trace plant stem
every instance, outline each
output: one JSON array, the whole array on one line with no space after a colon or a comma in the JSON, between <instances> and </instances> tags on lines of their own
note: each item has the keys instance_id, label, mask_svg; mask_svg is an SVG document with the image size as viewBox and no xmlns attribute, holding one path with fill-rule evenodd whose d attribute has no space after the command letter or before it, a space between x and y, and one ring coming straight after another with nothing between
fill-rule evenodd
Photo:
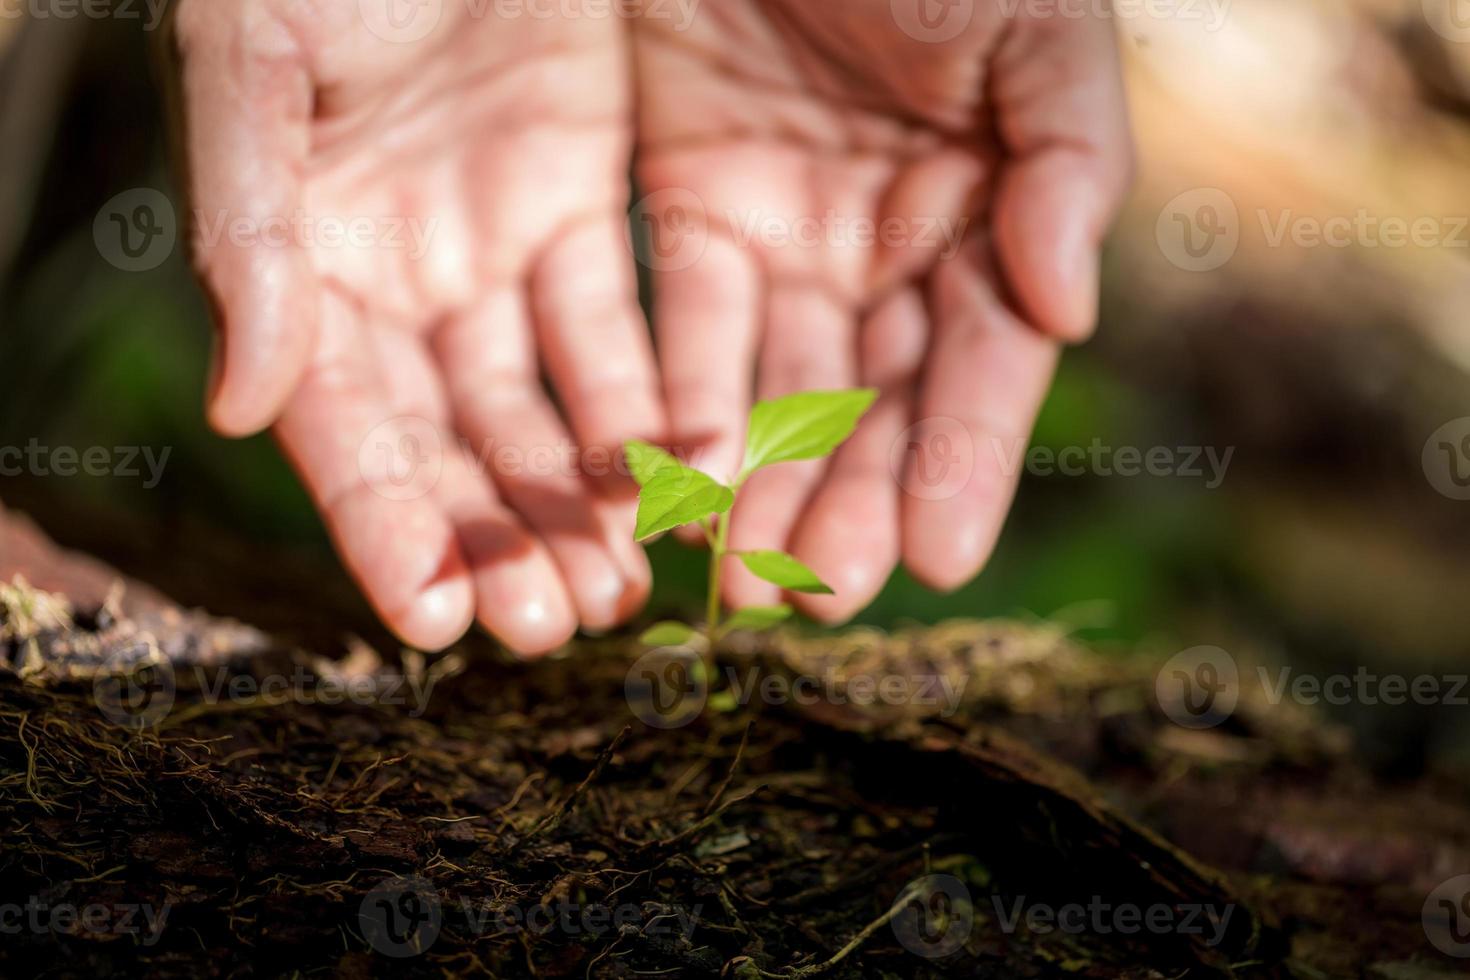
<instances>
[{"instance_id":1,"label":"plant stem","mask_svg":"<svg viewBox=\"0 0 1470 980\"><path fill-rule=\"evenodd\" d=\"M711 542L711 551L707 606L706 633L708 655L712 657L718 635L720 615L720 591L722 562L727 550L729 515L725 514L717 518L717 526Z\"/></svg>"}]
</instances>

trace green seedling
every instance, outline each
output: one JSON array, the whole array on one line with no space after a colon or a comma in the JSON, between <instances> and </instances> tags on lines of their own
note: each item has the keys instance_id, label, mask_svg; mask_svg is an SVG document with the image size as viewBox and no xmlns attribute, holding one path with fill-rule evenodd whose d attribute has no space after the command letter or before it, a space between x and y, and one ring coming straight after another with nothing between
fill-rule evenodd
<instances>
[{"instance_id":1,"label":"green seedling","mask_svg":"<svg viewBox=\"0 0 1470 980\"><path fill-rule=\"evenodd\" d=\"M793 613L789 605L742 608L721 620L720 577L724 557L734 555L755 575L788 591L831 594L832 590L809 568L792 556L775 550L731 551L728 547L728 515L743 485L757 471L770 465L826 457L847 439L877 395L873 389L807 392L756 404L750 414L745 455L739 471L728 486L680 462L672 454L645 442L631 441L624 445L631 473L640 487L635 536L640 541L683 525L696 524L702 529L711 549L706 619L703 634L684 623L668 621L657 623L641 634L640 641L651 646L696 646L709 655L727 632L738 629L771 629Z\"/></svg>"}]
</instances>

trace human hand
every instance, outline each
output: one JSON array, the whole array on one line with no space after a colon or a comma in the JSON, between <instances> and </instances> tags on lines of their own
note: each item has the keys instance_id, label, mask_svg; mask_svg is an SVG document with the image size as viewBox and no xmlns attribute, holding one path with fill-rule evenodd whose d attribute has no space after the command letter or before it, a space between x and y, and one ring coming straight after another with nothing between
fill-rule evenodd
<instances>
[{"instance_id":1,"label":"human hand","mask_svg":"<svg viewBox=\"0 0 1470 980\"><path fill-rule=\"evenodd\" d=\"M640 82L638 172L647 220L655 227L654 316L673 440L718 479L737 470L753 372L763 399L800 390L876 386L883 396L834 459L773 468L754 477L733 512L731 548L790 550L834 587L835 596L791 595L804 611L824 620L844 620L874 598L900 557L916 579L936 588L955 588L976 574L990 555L1015 489L1018 459L1053 374L1059 341L1083 340L1095 325L1099 244L1131 177L1131 150L1111 25L1101 19L1004 13L998 0L962 2L941 7L939 23L921 18L930 0L846 0L840 3L730 1L701 7L687 32L655 17L637 21L634 44ZM734 606L774 604L779 591L732 560L725 569L725 600ZM934 485L924 453L946 446L957 464Z\"/></svg>"},{"instance_id":2,"label":"human hand","mask_svg":"<svg viewBox=\"0 0 1470 980\"><path fill-rule=\"evenodd\" d=\"M196 265L216 311L220 341L208 403L209 419L222 434L244 435L270 425L320 509L343 559L382 618L412 645L437 649L455 640L474 618L522 653L544 651L566 640L578 624L607 628L642 606L650 582L646 558L632 542L634 501L595 493L566 448L620 445L628 437L660 435L664 420L625 235L631 96L624 26L607 17L474 17L465 0L418 8L441 12L423 37L420 23L370 19L371 4L180 0L173 23ZM370 242L326 243L328 224L368 222ZM541 386L543 366L557 389L571 432ZM477 459L521 459L523 466L477 465Z\"/></svg>"}]
</instances>

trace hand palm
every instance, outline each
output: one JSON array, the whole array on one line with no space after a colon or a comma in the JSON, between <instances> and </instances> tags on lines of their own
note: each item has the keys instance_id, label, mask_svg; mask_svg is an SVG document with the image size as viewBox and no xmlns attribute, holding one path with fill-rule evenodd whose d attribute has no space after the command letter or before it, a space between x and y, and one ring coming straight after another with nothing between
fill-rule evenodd
<instances>
[{"instance_id":1,"label":"hand palm","mask_svg":"<svg viewBox=\"0 0 1470 980\"><path fill-rule=\"evenodd\" d=\"M790 548L836 586L836 597L793 596L812 615L844 619L874 596L901 555L919 578L942 588L961 584L981 566L998 532L1016 477L1003 463L1024 439L1051 374L1055 345L1045 337L1085 333L1095 304L1095 269L1086 268L1127 169L1113 145L1088 146L1090 131L1119 124L1121 109L1104 78L1091 98L1064 85L1069 54L1091 67L1110 67L1104 34L1045 23L1018 24L982 2L965 28L941 44L921 40L900 30L899 6L880 0L844 3L841 16L797 0L722 4L682 34L653 19L640 24L637 39L642 87L639 172L649 209L667 220L702 211L701 238L662 261L656 256L656 317L675 438L703 452L702 464L718 474L735 467L749 371L758 364L756 389L765 398L801 389L876 385L885 395L833 463L777 468L754 480L733 516L733 548ZM737 605L773 603L777 590L730 563L726 596ZM937 483L923 468L935 448L947 454Z\"/></svg>"},{"instance_id":2,"label":"hand palm","mask_svg":"<svg viewBox=\"0 0 1470 980\"><path fill-rule=\"evenodd\" d=\"M590 492L569 452L573 441L541 387L542 367L554 378L578 442L585 447L656 434L663 426L623 233L630 128L625 48L607 21L526 19L513 25L447 14L427 38L404 44L377 37L352 5L334 5L324 16L221 27L217 11L198 4L178 26L186 79L185 119L200 135L191 140L191 184L197 206L259 223L281 214L309 214L312 243L269 249L226 241L198 251L201 273L221 312L226 351L211 405L212 420L225 431L251 431L280 413L276 433L318 502L344 558L382 615L413 643L439 647L461 633L476 606L484 623L518 650L540 650L563 642L577 623L608 627L642 605L650 573L632 539L629 507ZM227 75L217 63L246 30L262 66ZM324 232L333 221L354 223L371 240L329 245ZM435 448L431 466L406 487L393 482L417 465L411 454ZM239 126L218 126L218 113L234 113ZM622 390L601 388L611 375Z\"/></svg>"},{"instance_id":3,"label":"hand palm","mask_svg":"<svg viewBox=\"0 0 1470 980\"><path fill-rule=\"evenodd\" d=\"M455 638L472 615L523 652L553 647L580 622L607 627L637 609L647 592L648 565L631 542L631 504L595 492L570 450L663 433L666 401L678 441L703 444L710 470L733 468L756 360L760 393L871 383L885 395L833 463L776 468L751 483L731 528L735 547L791 547L838 588L837 598L803 600L811 613L839 619L868 601L899 556L926 582L955 585L978 569L1000 524L1014 480L981 442L1024 436L1052 369L1054 336L1080 335L1090 325L1096 243L1127 171L1111 42L1096 24L1006 22L982 0L972 23L943 45L904 35L898 0L849 0L838 12L788 0L737 0L700 9L685 33L649 13L631 27L572 8L559 17L475 17L457 0L422 7L442 14L425 35L399 38L350 4L306 5L267 0L221 8L194 0L175 6L193 203L257 225L285 214L367 222L371 242L266 247L230 240L195 248L201 275L217 307L224 346L209 411L217 429L241 434L271 423L322 509L343 556L380 613L410 642L437 647ZM693 262L655 262L655 322L664 374L661 402L623 238L629 150L656 220L690 201L712 221ZM952 493L914 492L916 465L891 447L936 447L952 434L971 456ZM403 492L399 471L435 440L443 447L441 469ZM741 604L770 601L769 588L733 567L727 597ZM570 433L540 385L541 368L555 385ZM630 78L640 79L636 135ZM406 222L418 239L386 237Z\"/></svg>"}]
</instances>

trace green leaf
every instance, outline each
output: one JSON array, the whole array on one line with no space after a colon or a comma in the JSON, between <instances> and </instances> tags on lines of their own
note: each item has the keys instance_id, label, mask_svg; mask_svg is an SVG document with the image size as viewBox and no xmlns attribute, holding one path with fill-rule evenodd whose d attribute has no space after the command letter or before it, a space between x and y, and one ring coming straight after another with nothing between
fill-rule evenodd
<instances>
[{"instance_id":1,"label":"green leaf","mask_svg":"<svg viewBox=\"0 0 1470 980\"><path fill-rule=\"evenodd\" d=\"M631 475L640 486L644 485L661 469L670 465L679 466L677 459L665 450L641 440L631 440L626 442L624 448Z\"/></svg>"},{"instance_id":2,"label":"green leaf","mask_svg":"<svg viewBox=\"0 0 1470 980\"><path fill-rule=\"evenodd\" d=\"M832 594L832 589L822 582L812 570L795 558L780 551L763 550L737 553L741 560L751 572L762 579L792 591L807 593Z\"/></svg>"},{"instance_id":3,"label":"green leaf","mask_svg":"<svg viewBox=\"0 0 1470 980\"><path fill-rule=\"evenodd\" d=\"M824 457L829 454L850 435L861 417L872 404L878 393L872 389L805 392L759 403L752 409L742 472L746 474L775 463Z\"/></svg>"},{"instance_id":4,"label":"green leaf","mask_svg":"<svg viewBox=\"0 0 1470 980\"><path fill-rule=\"evenodd\" d=\"M735 612L723 624L723 629L763 630L773 627L791 616L793 611L791 607L785 604L769 607L746 607Z\"/></svg>"},{"instance_id":5,"label":"green leaf","mask_svg":"<svg viewBox=\"0 0 1470 980\"><path fill-rule=\"evenodd\" d=\"M635 536L639 540L682 525L702 520L712 514L728 512L733 502L733 492L704 473L682 464L669 454L643 443L629 442L625 448L629 457L630 469L641 484L637 513Z\"/></svg>"},{"instance_id":6,"label":"green leaf","mask_svg":"<svg viewBox=\"0 0 1470 980\"><path fill-rule=\"evenodd\" d=\"M640 635L639 640L643 644L656 647L667 646L680 646L688 644L699 635L695 630L685 624L674 621L661 621L648 628Z\"/></svg>"},{"instance_id":7,"label":"green leaf","mask_svg":"<svg viewBox=\"0 0 1470 980\"><path fill-rule=\"evenodd\" d=\"M722 713L729 713L734 711L740 706L732 691L722 690L709 695L706 704L711 711Z\"/></svg>"}]
</instances>

